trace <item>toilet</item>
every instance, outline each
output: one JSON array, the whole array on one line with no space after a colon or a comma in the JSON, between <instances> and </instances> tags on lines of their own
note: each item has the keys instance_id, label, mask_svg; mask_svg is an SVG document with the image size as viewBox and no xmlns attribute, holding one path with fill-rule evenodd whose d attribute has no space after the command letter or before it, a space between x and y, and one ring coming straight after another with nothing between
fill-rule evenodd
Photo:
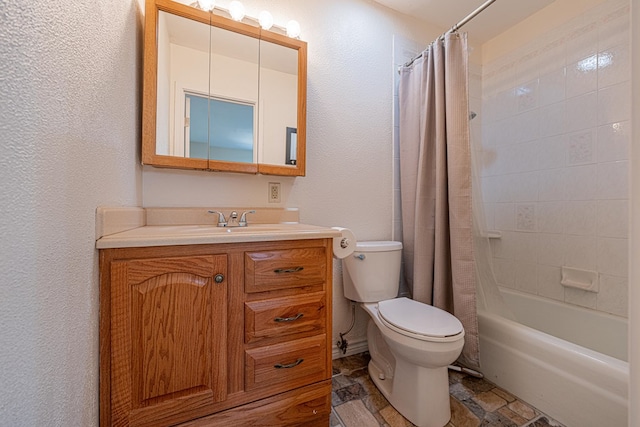
<instances>
[{"instance_id":1,"label":"toilet","mask_svg":"<svg viewBox=\"0 0 640 427\"><path fill-rule=\"evenodd\" d=\"M343 272L344 294L346 298L361 303L361 307L370 315L367 331L368 346L371 357L368 368L372 381L392 405L406 418L418 427L444 427L451 418L449 395L448 366L456 360L462 351L464 340L464 328L456 317L441 309L406 298L397 298L401 261L402 243L391 241L357 242L354 254L343 259Z\"/></svg>"}]
</instances>

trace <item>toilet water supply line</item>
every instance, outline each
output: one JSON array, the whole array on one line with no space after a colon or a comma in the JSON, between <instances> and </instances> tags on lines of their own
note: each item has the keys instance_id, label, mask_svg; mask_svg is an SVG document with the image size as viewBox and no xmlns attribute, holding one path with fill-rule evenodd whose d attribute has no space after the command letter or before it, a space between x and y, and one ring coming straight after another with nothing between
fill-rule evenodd
<instances>
[{"instance_id":1,"label":"toilet water supply line","mask_svg":"<svg viewBox=\"0 0 640 427\"><path fill-rule=\"evenodd\" d=\"M337 347L341 350L343 354L347 354L346 353L348 345L347 339L343 337L350 332L353 328L355 323L355 304L351 301L351 323L347 331L342 333L343 332L339 333L340 339L336 342Z\"/></svg>"},{"instance_id":2,"label":"toilet water supply line","mask_svg":"<svg viewBox=\"0 0 640 427\"><path fill-rule=\"evenodd\" d=\"M483 374L477 371L464 367L453 365L449 365L448 368L450 370L465 373L474 377L482 379L484 376Z\"/></svg>"}]
</instances>

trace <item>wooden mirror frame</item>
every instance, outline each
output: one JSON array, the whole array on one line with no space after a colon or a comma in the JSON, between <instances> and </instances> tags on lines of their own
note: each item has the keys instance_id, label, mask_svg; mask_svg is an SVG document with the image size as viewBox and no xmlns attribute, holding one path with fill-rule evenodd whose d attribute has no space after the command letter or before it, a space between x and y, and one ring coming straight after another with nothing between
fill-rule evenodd
<instances>
[{"instance_id":1,"label":"wooden mirror frame","mask_svg":"<svg viewBox=\"0 0 640 427\"><path fill-rule=\"evenodd\" d=\"M170 0L148 0L146 4L144 38L143 106L142 119L142 164L160 167L246 173L288 176L304 176L306 172L306 99L307 73L307 43L270 31L263 30L259 27L231 20L231 19ZM156 154L157 77L158 46L157 35L158 15L161 10L165 12L216 27L297 50L298 56L297 121L297 156L296 165L274 164L251 163L234 162L206 159L189 158Z\"/></svg>"}]
</instances>

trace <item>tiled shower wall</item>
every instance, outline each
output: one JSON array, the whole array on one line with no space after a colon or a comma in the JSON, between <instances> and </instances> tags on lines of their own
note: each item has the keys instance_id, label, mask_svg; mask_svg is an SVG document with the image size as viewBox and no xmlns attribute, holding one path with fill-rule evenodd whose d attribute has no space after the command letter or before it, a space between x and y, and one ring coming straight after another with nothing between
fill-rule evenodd
<instances>
[{"instance_id":1,"label":"tiled shower wall","mask_svg":"<svg viewBox=\"0 0 640 427\"><path fill-rule=\"evenodd\" d=\"M492 239L495 274L500 285L621 316L627 316L628 156L631 111L630 96L629 1L612 0L603 3L512 52L482 66L482 107L478 117L482 123L482 157L481 178L488 228L502 232L501 239ZM599 293L561 286L561 270L563 266L598 272L600 284ZM471 79L472 107L474 81L472 68Z\"/></svg>"}]
</instances>

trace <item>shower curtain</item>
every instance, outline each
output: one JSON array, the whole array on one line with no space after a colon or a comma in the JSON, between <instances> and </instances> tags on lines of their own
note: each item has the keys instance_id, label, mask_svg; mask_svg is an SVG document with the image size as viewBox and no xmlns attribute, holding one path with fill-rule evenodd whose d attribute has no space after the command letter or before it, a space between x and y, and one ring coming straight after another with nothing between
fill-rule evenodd
<instances>
[{"instance_id":1,"label":"shower curtain","mask_svg":"<svg viewBox=\"0 0 640 427\"><path fill-rule=\"evenodd\" d=\"M473 251L472 202L472 182L469 125L467 51L467 34L449 33L432 43L413 64L400 68L399 101L399 132L404 274L414 299L449 311L461 321L465 330L465 345L459 361L471 367L478 367L478 331L476 313L475 269Z\"/></svg>"}]
</instances>

